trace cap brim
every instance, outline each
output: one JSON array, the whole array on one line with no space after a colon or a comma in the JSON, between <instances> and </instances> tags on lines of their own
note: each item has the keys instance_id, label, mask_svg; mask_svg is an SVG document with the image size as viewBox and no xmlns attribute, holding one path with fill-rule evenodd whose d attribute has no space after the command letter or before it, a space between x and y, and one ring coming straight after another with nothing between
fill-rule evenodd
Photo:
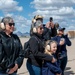
<instances>
[{"instance_id":1,"label":"cap brim","mask_svg":"<svg viewBox=\"0 0 75 75\"><path fill-rule=\"evenodd\" d=\"M62 30L65 30L65 28L62 28Z\"/></svg>"},{"instance_id":2,"label":"cap brim","mask_svg":"<svg viewBox=\"0 0 75 75\"><path fill-rule=\"evenodd\" d=\"M61 28L57 30L60 30L58 31L65 30L65 28Z\"/></svg>"}]
</instances>

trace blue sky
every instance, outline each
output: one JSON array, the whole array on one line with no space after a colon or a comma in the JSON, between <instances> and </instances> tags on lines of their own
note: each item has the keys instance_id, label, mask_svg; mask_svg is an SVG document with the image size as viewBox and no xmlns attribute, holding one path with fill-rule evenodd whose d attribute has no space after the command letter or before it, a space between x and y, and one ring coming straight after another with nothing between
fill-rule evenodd
<instances>
[{"instance_id":1,"label":"blue sky","mask_svg":"<svg viewBox=\"0 0 75 75\"><path fill-rule=\"evenodd\" d=\"M36 15L42 15L44 17L44 21L43 22L45 23L49 21L49 17L53 17L54 19L54 23L58 22L60 26L65 27L67 31L70 30L75 30L75 0L0 0L0 21L3 17L8 16L14 17L13 18L16 24L15 28L16 26L16 32L20 31L20 32L24 33L25 32L29 32L32 18Z\"/></svg>"}]
</instances>

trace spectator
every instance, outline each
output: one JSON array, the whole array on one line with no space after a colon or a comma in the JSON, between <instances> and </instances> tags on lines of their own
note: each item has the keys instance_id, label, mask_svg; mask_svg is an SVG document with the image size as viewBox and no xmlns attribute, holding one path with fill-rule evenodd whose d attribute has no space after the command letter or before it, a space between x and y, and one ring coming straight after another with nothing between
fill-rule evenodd
<instances>
[{"instance_id":1,"label":"spectator","mask_svg":"<svg viewBox=\"0 0 75 75\"><path fill-rule=\"evenodd\" d=\"M54 63L52 63L48 61L44 61L43 63L42 70L42 75L61 75L61 73L62 73L60 68L57 62L57 61ZM57 49L57 45L56 41L49 41L51 40L47 41L45 49L45 54L47 54L51 55L55 57L55 54Z\"/></svg>"},{"instance_id":2,"label":"spectator","mask_svg":"<svg viewBox=\"0 0 75 75\"><path fill-rule=\"evenodd\" d=\"M14 29L15 25L14 20L10 17L4 17L1 22L0 25L0 26L2 29L2 31L0 33L0 75L17 75L17 71L19 67L20 68L23 62L23 58L24 58L22 54L22 50L23 52L22 47L20 40L16 34L13 34Z\"/></svg>"},{"instance_id":3,"label":"spectator","mask_svg":"<svg viewBox=\"0 0 75 75\"><path fill-rule=\"evenodd\" d=\"M42 70L41 72L42 65L42 61L45 60L53 62L55 62L55 60L52 56L45 54L44 53L44 46L42 42L43 42L42 37L43 29L43 25L41 21L36 21L35 26L33 28L33 34L30 39L29 42L29 43L31 54L30 53L28 60L27 58L27 62L26 65L30 75L42 75Z\"/></svg>"},{"instance_id":4,"label":"spectator","mask_svg":"<svg viewBox=\"0 0 75 75\"><path fill-rule=\"evenodd\" d=\"M39 15L38 15L34 16L34 18L32 20L32 22L30 30L30 36L34 35L33 34L33 27L35 26L35 22L39 20L40 21L43 23L43 16Z\"/></svg>"},{"instance_id":5,"label":"spectator","mask_svg":"<svg viewBox=\"0 0 75 75\"><path fill-rule=\"evenodd\" d=\"M68 34L64 35L64 32L65 28L61 27L59 27L58 30L58 35L53 38L52 39L56 41L58 44L57 52L56 53L60 66L60 67L62 71L62 75L64 75L64 71L67 63L67 52L66 45L71 46L71 42L68 37Z\"/></svg>"},{"instance_id":6,"label":"spectator","mask_svg":"<svg viewBox=\"0 0 75 75\"><path fill-rule=\"evenodd\" d=\"M51 31L51 37L53 37L57 35L57 30L53 22L53 18L51 17L50 16L49 23L48 21L46 25L50 25Z\"/></svg>"},{"instance_id":7,"label":"spectator","mask_svg":"<svg viewBox=\"0 0 75 75\"><path fill-rule=\"evenodd\" d=\"M44 40L46 41L51 39L51 32L52 34L50 24L46 24L46 26L44 26L43 37Z\"/></svg>"}]
</instances>

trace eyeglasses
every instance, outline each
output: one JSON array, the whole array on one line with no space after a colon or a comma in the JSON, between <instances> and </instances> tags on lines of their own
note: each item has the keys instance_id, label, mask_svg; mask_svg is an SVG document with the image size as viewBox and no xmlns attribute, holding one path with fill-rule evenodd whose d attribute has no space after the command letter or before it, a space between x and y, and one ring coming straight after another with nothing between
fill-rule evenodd
<instances>
[{"instance_id":1,"label":"eyeglasses","mask_svg":"<svg viewBox=\"0 0 75 75\"><path fill-rule=\"evenodd\" d=\"M11 25L15 26L15 23L9 23L9 26L13 26Z\"/></svg>"}]
</instances>

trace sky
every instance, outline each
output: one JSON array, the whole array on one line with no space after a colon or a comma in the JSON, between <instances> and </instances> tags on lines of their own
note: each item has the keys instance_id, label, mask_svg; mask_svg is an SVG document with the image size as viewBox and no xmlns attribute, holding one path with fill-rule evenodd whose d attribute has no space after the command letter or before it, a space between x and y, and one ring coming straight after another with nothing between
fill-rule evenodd
<instances>
[{"instance_id":1,"label":"sky","mask_svg":"<svg viewBox=\"0 0 75 75\"><path fill-rule=\"evenodd\" d=\"M58 24L62 27L65 27L66 29L66 31L73 30L75 30L75 0L0 0L0 20L4 17L9 16L13 18L16 25L15 24L16 31L14 32L18 32L19 31L23 33L31 31L30 30L31 22L34 16L36 15L40 15L44 17L43 19L43 23L46 24L49 20L50 17L53 17L54 20L52 21L55 23L60 23Z\"/></svg>"}]
</instances>

